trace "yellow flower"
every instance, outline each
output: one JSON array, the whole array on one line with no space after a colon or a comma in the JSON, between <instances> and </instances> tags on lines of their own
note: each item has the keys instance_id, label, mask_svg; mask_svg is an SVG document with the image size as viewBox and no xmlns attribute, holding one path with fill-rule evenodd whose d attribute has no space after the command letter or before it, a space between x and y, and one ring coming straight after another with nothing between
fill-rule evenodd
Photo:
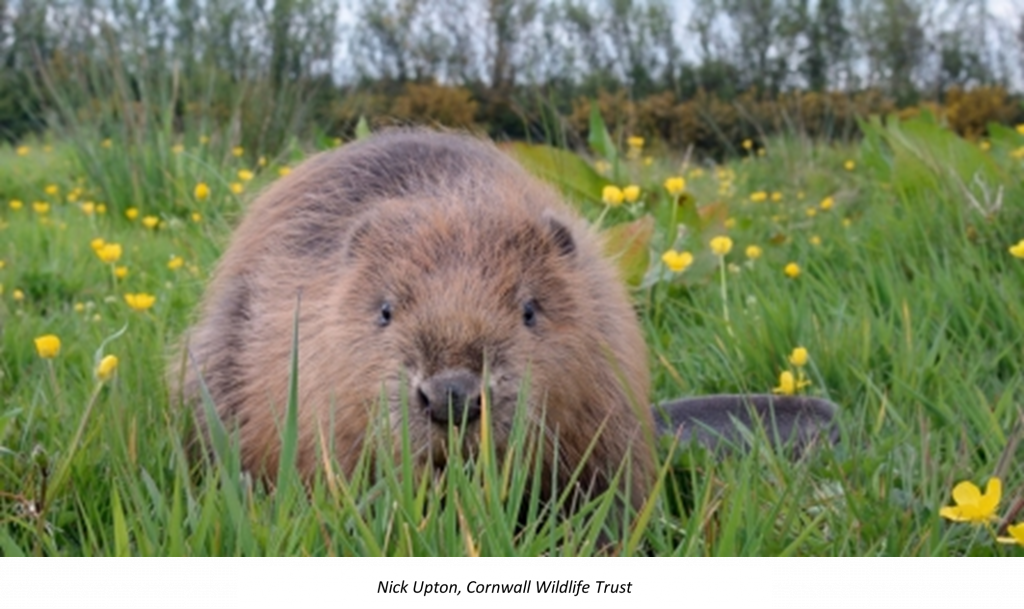
<instances>
[{"instance_id":1,"label":"yellow flower","mask_svg":"<svg viewBox=\"0 0 1024 609\"><path fill-rule=\"evenodd\" d=\"M94 251L98 253L100 249L102 249L106 243L103 238L95 238L90 242L90 246Z\"/></svg>"},{"instance_id":2,"label":"yellow flower","mask_svg":"<svg viewBox=\"0 0 1024 609\"><path fill-rule=\"evenodd\" d=\"M750 200L753 202L763 202L767 200L768 194L764 191L755 191L750 196Z\"/></svg>"},{"instance_id":3,"label":"yellow flower","mask_svg":"<svg viewBox=\"0 0 1024 609\"><path fill-rule=\"evenodd\" d=\"M622 192L625 200L630 203L635 203L639 198L641 191L640 187L636 185L629 185L624 188Z\"/></svg>"},{"instance_id":4,"label":"yellow flower","mask_svg":"<svg viewBox=\"0 0 1024 609\"><path fill-rule=\"evenodd\" d=\"M127 219L134 221L138 216L139 212L137 208L131 207L125 210L125 215Z\"/></svg>"},{"instance_id":5,"label":"yellow flower","mask_svg":"<svg viewBox=\"0 0 1024 609\"><path fill-rule=\"evenodd\" d=\"M997 540L1002 543L1015 543L1023 547L1024 547L1024 523L1019 523L1015 525L1008 525L1007 530L1011 537L998 537Z\"/></svg>"},{"instance_id":6,"label":"yellow flower","mask_svg":"<svg viewBox=\"0 0 1024 609\"><path fill-rule=\"evenodd\" d=\"M810 237L809 242L814 246L820 246L822 242L821 238L817 235L814 235Z\"/></svg>"},{"instance_id":7,"label":"yellow flower","mask_svg":"<svg viewBox=\"0 0 1024 609\"><path fill-rule=\"evenodd\" d=\"M808 352L806 348L802 347L796 347L789 357L789 361L793 366L800 367L806 365L808 358Z\"/></svg>"},{"instance_id":8,"label":"yellow flower","mask_svg":"<svg viewBox=\"0 0 1024 609\"><path fill-rule=\"evenodd\" d=\"M736 219L733 217L727 217L723 224L725 228L728 229L732 229L735 227L736 223Z\"/></svg>"},{"instance_id":9,"label":"yellow flower","mask_svg":"<svg viewBox=\"0 0 1024 609\"><path fill-rule=\"evenodd\" d=\"M4 269L6 264L4 260L0 259L0 270Z\"/></svg>"},{"instance_id":10,"label":"yellow flower","mask_svg":"<svg viewBox=\"0 0 1024 609\"><path fill-rule=\"evenodd\" d=\"M59 353L61 345L60 339L55 335L49 334L38 337L34 339L35 346L39 357L46 359L51 359L56 357Z\"/></svg>"},{"instance_id":11,"label":"yellow flower","mask_svg":"<svg viewBox=\"0 0 1024 609\"><path fill-rule=\"evenodd\" d=\"M250 181L254 176L253 172L243 169L237 172L237 175L240 180L244 182Z\"/></svg>"},{"instance_id":12,"label":"yellow flower","mask_svg":"<svg viewBox=\"0 0 1024 609\"><path fill-rule=\"evenodd\" d=\"M59 194L59 187L55 184L49 184L44 188L44 192L48 195L55 196Z\"/></svg>"},{"instance_id":13,"label":"yellow flower","mask_svg":"<svg viewBox=\"0 0 1024 609\"><path fill-rule=\"evenodd\" d=\"M129 293L124 295L124 298L129 307L136 311L145 311L152 307L156 300L156 297L152 295L144 293L133 294Z\"/></svg>"},{"instance_id":14,"label":"yellow flower","mask_svg":"<svg viewBox=\"0 0 1024 609\"><path fill-rule=\"evenodd\" d=\"M629 147L635 149L642 149L644 145L645 141L643 137L636 136L632 136L626 139Z\"/></svg>"},{"instance_id":15,"label":"yellow flower","mask_svg":"<svg viewBox=\"0 0 1024 609\"><path fill-rule=\"evenodd\" d=\"M292 169L287 166L283 166L278 169L278 174L281 178L290 174L291 170Z\"/></svg>"},{"instance_id":16,"label":"yellow flower","mask_svg":"<svg viewBox=\"0 0 1024 609\"><path fill-rule=\"evenodd\" d=\"M101 146L104 148L108 148L108 149L112 147L112 140L108 138L106 139L105 139L101 142Z\"/></svg>"},{"instance_id":17,"label":"yellow flower","mask_svg":"<svg viewBox=\"0 0 1024 609\"><path fill-rule=\"evenodd\" d=\"M198 223L202 220L202 215L198 212L194 212L191 214L191 218L193 222Z\"/></svg>"},{"instance_id":18,"label":"yellow flower","mask_svg":"<svg viewBox=\"0 0 1024 609\"><path fill-rule=\"evenodd\" d=\"M185 151L184 150L184 146L181 144L175 144L171 149L173 154L180 154Z\"/></svg>"},{"instance_id":19,"label":"yellow flower","mask_svg":"<svg viewBox=\"0 0 1024 609\"><path fill-rule=\"evenodd\" d=\"M19 146L16 150L16 154L19 156L25 156L29 154L31 149L27 146Z\"/></svg>"},{"instance_id":20,"label":"yellow flower","mask_svg":"<svg viewBox=\"0 0 1024 609\"><path fill-rule=\"evenodd\" d=\"M111 244L105 244L98 249L94 250L99 259L105 263L114 263L122 256L122 246L119 244L109 243Z\"/></svg>"},{"instance_id":21,"label":"yellow flower","mask_svg":"<svg viewBox=\"0 0 1024 609\"><path fill-rule=\"evenodd\" d=\"M994 477L988 480L984 495L979 488L971 482L967 481L961 482L953 488L952 495L956 505L940 508L940 515L950 520L962 522L983 523L995 519L995 513L1001 498L1001 481Z\"/></svg>"},{"instance_id":22,"label":"yellow flower","mask_svg":"<svg viewBox=\"0 0 1024 609\"><path fill-rule=\"evenodd\" d=\"M685 179L681 176L668 177L664 182L664 186L670 195L674 196L678 195L684 191L686 184Z\"/></svg>"},{"instance_id":23,"label":"yellow flower","mask_svg":"<svg viewBox=\"0 0 1024 609\"><path fill-rule=\"evenodd\" d=\"M817 214L817 208L813 207L809 207L805 212L808 217L815 217Z\"/></svg>"},{"instance_id":24,"label":"yellow flower","mask_svg":"<svg viewBox=\"0 0 1024 609\"><path fill-rule=\"evenodd\" d=\"M182 267L184 263L184 261L182 257L176 255L172 256L167 265L167 268L171 270L176 270Z\"/></svg>"},{"instance_id":25,"label":"yellow flower","mask_svg":"<svg viewBox=\"0 0 1024 609\"><path fill-rule=\"evenodd\" d=\"M232 149L232 155L236 157L241 157L244 153L244 148L240 146L237 146Z\"/></svg>"},{"instance_id":26,"label":"yellow flower","mask_svg":"<svg viewBox=\"0 0 1024 609\"><path fill-rule=\"evenodd\" d=\"M22 209L23 205L22 201L18 200L11 200L9 203L10 210L11 209L15 211Z\"/></svg>"},{"instance_id":27,"label":"yellow flower","mask_svg":"<svg viewBox=\"0 0 1024 609\"><path fill-rule=\"evenodd\" d=\"M114 270L115 276L119 279L123 279L128 276L129 269L125 266L116 266Z\"/></svg>"},{"instance_id":28,"label":"yellow flower","mask_svg":"<svg viewBox=\"0 0 1024 609\"><path fill-rule=\"evenodd\" d=\"M150 216L145 216L142 220L142 224L147 228L151 229L155 229L159 223L159 217L148 215Z\"/></svg>"},{"instance_id":29,"label":"yellow flower","mask_svg":"<svg viewBox=\"0 0 1024 609\"><path fill-rule=\"evenodd\" d=\"M1020 124L1016 125L1016 130L1019 134L1024 135L1024 122Z\"/></svg>"},{"instance_id":30,"label":"yellow flower","mask_svg":"<svg viewBox=\"0 0 1024 609\"><path fill-rule=\"evenodd\" d=\"M91 202L83 202L80 207L85 215L92 215L95 211L95 204Z\"/></svg>"},{"instance_id":31,"label":"yellow flower","mask_svg":"<svg viewBox=\"0 0 1024 609\"><path fill-rule=\"evenodd\" d=\"M847 228L851 226L853 221L848 218L844 218L842 221L842 225Z\"/></svg>"},{"instance_id":32,"label":"yellow flower","mask_svg":"<svg viewBox=\"0 0 1024 609\"><path fill-rule=\"evenodd\" d=\"M791 262L786 265L784 269L784 274L791 278L797 278L801 272L801 270L798 264L794 262Z\"/></svg>"},{"instance_id":33,"label":"yellow flower","mask_svg":"<svg viewBox=\"0 0 1024 609\"><path fill-rule=\"evenodd\" d=\"M110 379L113 375L118 365L118 358L113 355L107 355L102 358L96 368L95 373L96 377L100 382L104 382Z\"/></svg>"},{"instance_id":34,"label":"yellow flower","mask_svg":"<svg viewBox=\"0 0 1024 609\"><path fill-rule=\"evenodd\" d=\"M200 144L206 145L209 141L209 137L206 135L201 135L199 139Z\"/></svg>"},{"instance_id":35,"label":"yellow flower","mask_svg":"<svg viewBox=\"0 0 1024 609\"><path fill-rule=\"evenodd\" d=\"M612 185L608 185L603 188L602 195L602 201L609 206L616 206L621 204L624 198L624 194L622 190L616 186Z\"/></svg>"},{"instance_id":36,"label":"yellow flower","mask_svg":"<svg viewBox=\"0 0 1024 609\"><path fill-rule=\"evenodd\" d=\"M745 150L750 151L753 147L753 141L750 139L746 139L742 141L742 146Z\"/></svg>"},{"instance_id":37,"label":"yellow flower","mask_svg":"<svg viewBox=\"0 0 1024 609\"><path fill-rule=\"evenodd\" d=\"M203 182L199 182L194 189L194 197L198 200L202 201L209 197L210 191L208 185Z\"/></svg>"},{"instance_id":38,"label":"yellow flower","mask_svg":"<svg viewBox=\"0 0 1024 609\"><path fill-rule=\"evenodd\" d=\"M241 194L244 190L244 186L238 182L234 182L230 184L230 189L235 195Z\"/></svg>"},{"instance_id":39,"label":"yellow flower","mask_svg":"<svg viewBox=\"0 0 1024 609\"><path fill-rule=\"evenodd\" d=\"M781 192L776 191L771 194L771 200L774 202L778 202L782 200L783 196Z\"/></svg>"},{"instance_id":40,"label":"yellow flower","mask_svg":"<svg viewBox=\"0 0 1024 609\"><path fill-rule=\"evenodd\" d=\"M677 273L683 271L693 263L693 255L688 252L678 252L674 250L669 250L662 255L662 260L670 270Z\"/></svg>"},{"instance_id":41,"label":"yellow flower","mask_svg":"<svg viewBox=\"0 0 1024 609\"><path fill-rule=\"evenodd\" d=\"M784 371L780 374L779 381L779 386L772 389L773 393L785 395L793 395L802 388L810 385L810 381L795 377L791 371Z\"/></svg>"},{"instance_id":42,"label":"yellow flower","mask_svg":"<svg viewBox=\"0 0 1024 609\"><path fill-rule=\"evenodd\" d=\"M611 169L611 165L607 161L601 160L597 160L594 164L594 168L598 173L603 175L607 173Z\"/></svg>"},{"instance_id":43,"label":"yellow flower","mask_svg":"<svg viewBox=\"0 0 1024 609\"><path fill-rule=\"evenodd\" d=\"M653 163L653 157L649 156L645 156L642 160L644 165L647 166L651 166Z\"/></svg>"},{"instance_id":44,"label":"yellow flower","mask_svg":"<svg viewBox=\"0 0 1024 609\"><path fill-rule=\"evenodd\" d=\"M84 312L85 308L84 304L79 302L75 302L73 306L74 311L79 313Z\"/></svg>"},{"instance_id":45,"label":"yellow flower","mask_svg":"<svg viewBox=\"0 0 1024 609\"><path fill-rule=\"evenodd\" d=\"M834 198L830 196L823 199L819 205L820 209L827 210L831 209L834 205Z\"/></svg>"},{"instance_id":46,"label":"yellow flower","mask_svg":"<svg viewBox=\"0 0 1024 609\"><path fill-rule=\"evenodd\" d=\"M24 300L24 293L21 289L16 289L12 291L12 296L14 300L19 302L23 300Z\"/></svg>"},{"instance_id":47,"label":"yellow flower","mask_svg":"<svg viewBox=\"0 0 1024 609\"><path fill-rule=\"evenodd\" d=\"M267 161L266 157L261 155L258 160L257 162L258 166L263 167L267 166Z\"/></svg>"},{"instance_id":48,"label":"yellow flower","mask_svg":"<svg viewBox=\"0 0 1024 609\"><path fill-rule=\"evenodd\" d=\"M989 141L985 140L982 140L979 144L979 149L982 151L988 151L991 149L991 145Z\"/></svg>"},{"instance_id":49,"label":"yellow flower","mask_svg":"<svg viewBox=\"0 0 1024 609\"><path fill-rule=\"evenodd\" d=\"M1016 244L1010 247L1008 251L1014 256L1018 258L1024 258L1024 238Z\"/></svg>"},{"instance_id":50,"label":"yellow flower","mask_svg":"<svg viewBox=\"0 0 1024 609\"><path fill-rule=\"evenodd\" d=\"M33 209L37 214L44 215L48 213L50 208L49 203L40 201L34 201L33 204Z\"/></svg>"},{"instance_id":51,"label":"yellow flower","mask_svg":"<svg viewBox=\"0 0 1024 609\"><path fill-rule=\"evenodd\" d=\"M843 165L846 170L849 171L853 171L856 167L856 165L855 161L851 160L846 160Z\"/></svg>"},{"instance_id":52,"label":"yellow flower","mask_svg":"<svg viewBox=\"0 0 1024 609\"><path fill-rule=\"evenodd\" d=\"M96 209L95 209L97 214L101 215L106 213L106 208L105 204L101 203L100 203L96 205Z\"/></svg>"},{"instance_id":53,"label":"yellow flower","mask_svg":"<svg viewBox=\"0 0 1024 609\"><path fill-rule=\"evenodd\" d=\"M337 147L342 145L343 141L340 137L336 137L332 139L334 147Z\"/></svg>"},{"instance_id":54,"label":"yellow flower","mask_svg":"<svg viewBox=\"0 0 1024 609\"><path fill-rule=\"evenodd\" d=\"M758 156L765 156L766 154L766 150L763 148L759 148L757 151Z\"/></svg>"},{"instance_id":55,"label":"yellow flower","mask_svg":"<svg viewBox=\"0 0 1024 609\"><path fill-rule=\"evenodd\" d=\"M1016 149L1011 152L1011 156L1016 159L1024 159L1024 146L1023 146Z\"/></svg>"},{"instance_id":56,"label":"yellow flower","mask_svg":"<svg viewBox=\"0 0 1024 609\"><path fill-rule=\"evenodd\" d=\"M727 236L718 236L711 239L710 246L713 253L719 256L724 256L729 253L733 245L732 240Z\"/></svg>"},{"instance_id":57,"label":"yellow flower","mask_svg":"<svg viewBox=\"0 0 1024 609\"><path fill-rule=\"evenodd\" d=\"M759 246L755 245L749 245L745 251L746 257L752 260L755 260L761 256L763 252Z\"/></svg>"}]
</instances>

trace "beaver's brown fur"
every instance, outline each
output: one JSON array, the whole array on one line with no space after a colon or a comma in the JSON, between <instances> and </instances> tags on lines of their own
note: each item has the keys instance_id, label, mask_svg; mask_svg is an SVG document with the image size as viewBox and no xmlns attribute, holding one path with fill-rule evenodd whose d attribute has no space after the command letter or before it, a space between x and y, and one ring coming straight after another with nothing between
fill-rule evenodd
<instances>
[{"instance_id":1,"label":"beaver's brown fur","mask_svg":"<svg viewBox=\"0 0 1024 609\"><path fill-rule=\"evenodd\" d=\"M564 483L589 449L579 478L601 491L625 462L631 469L622 474L634 505L649 494L653 468L646 348L625 288L589 227L550 190L492 145L462 135L402 131L383 134L313 157L253 202L220 263L205 298L199 320L184 338L189 354L181 392L186 402L197 406L201 375L223 420L238 427L244 467L256 472L274 472L278 460L297 295L301 291L299 326L299 469L310 475L321 461L325 437L343 471L353 469L375 406L385 397L395 438L400 437L403 396L408 396L409 437L421 463L443 464L449 414L466 415L469 437L478 426L480 380L486 373L492 426L498 447L507 436L523 386L529 390L524 402L531 420L544 422L549 438L557 438L560 477ZM468 405L447 410L448 397Z\"/></svg>"}]
</instances>

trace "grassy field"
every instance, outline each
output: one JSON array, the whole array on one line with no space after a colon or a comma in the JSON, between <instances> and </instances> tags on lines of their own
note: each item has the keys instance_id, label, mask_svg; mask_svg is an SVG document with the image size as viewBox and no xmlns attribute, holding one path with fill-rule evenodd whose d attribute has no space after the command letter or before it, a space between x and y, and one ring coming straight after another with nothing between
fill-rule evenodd
<instances>
[{"instance_id":1,"label":"grassy field","mask_svg":"<svg viewBox=\"0 0 1024 609\"><path fill-rule=\"evenodd\" d=\"M245 202L317 148L338 145L330 140L292 146L290 153L271 160L197 133L165 141L78 135L0 152L0 555L590 555L601 527L623 555L1022 555L1024 542L996 543L1002 522L1023 522L1024 474L1021 465L1024 334L1024 251L1011 250L1024 236L1024 129L994 128L986 142L965 142L925 117L906 122L865 123L865 140L851 148L825 147L797 139L773 140L720 167L698 165L673 152L614 143L596 128L588 161L545 147L518 145L514 151L530 168L562 163L557 180L582 211L604 230L634 290L648 339L656 399L727 392L767 392L783 386L783 372L810 383L797 389L841 404L842 444L794 463L766 449L719 459L700 450L664 445L662 482L641 513L611 518L611 497L600 497L572 516L554 516L530 498L528 469L487 453L472 463L454 463L441 478L414 480L404 463L368 463L350 479L322 476L307 493L288 471L272 493L240 472L229 442L222 443L217 464L189 461L185 449L192 415L168 401L164 372L167 355L187 324ZM983 488L992 476L1002 480L1002 501L960 511L980 522L954 522L939 515L957 483L968 480ZM621 195L606 186L640 185L639 202L615 204ZM795 347L806 348L809 361L798 368L788 360Z\"/></svg>"}]
</instances>

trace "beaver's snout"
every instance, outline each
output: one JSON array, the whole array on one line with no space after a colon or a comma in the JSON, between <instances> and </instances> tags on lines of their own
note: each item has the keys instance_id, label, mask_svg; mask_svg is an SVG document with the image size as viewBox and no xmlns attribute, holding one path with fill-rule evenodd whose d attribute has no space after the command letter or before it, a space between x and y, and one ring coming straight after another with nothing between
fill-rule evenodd
<instances>
[{"instance_id":1,"label":"beaver's snout","mask_svg":"<svg viewBox=\"0 0 1024 609\"><path fill-rule=\"evenodd\" d=\"M443 370L418 384L415 398L420 408L428 412L433 421L440 424L471 422L479 418L481 407L481 382L479 376L465 369Z\"/></svg>"}]
</instances>

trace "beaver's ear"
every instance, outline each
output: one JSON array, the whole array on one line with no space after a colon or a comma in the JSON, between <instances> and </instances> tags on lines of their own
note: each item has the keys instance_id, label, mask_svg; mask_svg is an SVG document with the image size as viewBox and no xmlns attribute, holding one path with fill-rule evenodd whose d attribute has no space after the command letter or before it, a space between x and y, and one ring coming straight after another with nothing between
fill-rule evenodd
<instances>
[{"instance_id":1,"label":"beaver's ear","mask_svg":"<svg viewBox=\"0 0 1024 609\"><path fill-rule=\"evenodd\" d=\"M548 230L555 245L563 256L572 256L576 250L576 245L570 229L559 220L549 216L546 219Z\"/></svg>"}]
</instances>

